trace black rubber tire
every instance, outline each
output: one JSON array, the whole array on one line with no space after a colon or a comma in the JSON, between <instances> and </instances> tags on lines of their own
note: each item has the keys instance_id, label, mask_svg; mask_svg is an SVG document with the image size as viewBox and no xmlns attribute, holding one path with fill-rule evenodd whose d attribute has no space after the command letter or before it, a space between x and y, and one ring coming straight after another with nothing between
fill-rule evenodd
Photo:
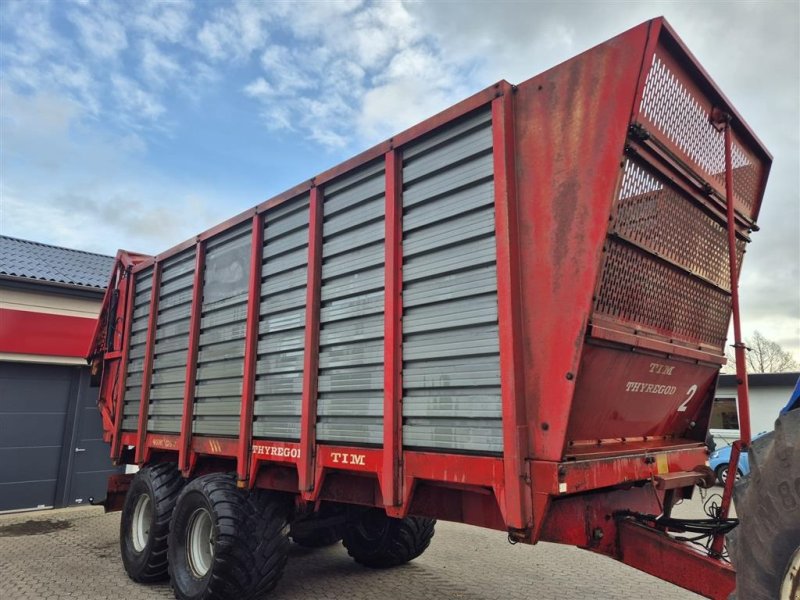
<instances>
[{"instance_id":1,"label":"black rubber tire","mask_svg":"<svg viewBox=\"0 0 800 600\"><path fill-rule=\"evenodd\" d=\"M289 544L287 519L289 504L283 496L262 490L246 491L237 488L235 474L217 473L201 477L188 484L182 491L173 514L169 538L169 568L171 585L176 598L180 600L248 600L262 597L276 586L282 575L287 561ZM195 576L189 564L187 549L187 534L192 515L198 508L204 508L211 516L214 534L213 553L209 570L200 578Z\"/></svg>"},{"instance_id":2,"label":"black rubber tire","mask_svg":"<svg viewBox=\"0 0 800 600\"><path fill-rule=\"evenodd\" d=\"M750 473L734 486L734 503L740 523L729 536L728 543L731 558L737 573L735 598L742 600L774 600L779 597L779 592L790 558L800 545L800 410L795 410L780 417L776 422L775 431L754 441L749 452Z\"/></svg>"},{"instance_id":3,"label":"black rubber tire","mask_svg":"<svg viewBox=\"0 0 800 600\"><path fill-rule=\"evenodd\" d=\"M349 554L356 562L371 568L389 568L404 564L420 556L428 547L434 535L435 520L421 517L408 517L401 519L390 518L379 508L352 511L348 516L344 530L343 543Z\"/></svg>"},{"instance_id":4,"label":"black rubber tire","mask_svg":"<svg viewBox=\"0 0 800 600\"><path fill-rule=\"evenodd\" d=\"M716 467L715 473L718 483L724 487L726 482L722 473L727 470L729 464L723 464ZM737 473L740 478L744 475L741 470L737 468Z\"/></svg>"},{"instance_id":5,"label":"black rubber tire","mask_svg":"<svg viewBox=\"0 0 800 600\"><path fill-rule=\"evenodd\" d=\"M344 525L328 527L318 527L313 529L305 530L301 533L295 531L293 527L289 535L295 543L303 547L311 549L327 547L337 544L341 541L344 533Z\"/></svg>"},{"instance_id":6,"label":"black rubber tire","mask_svg":"<svg viewBox=\"0 0 800 600\"><path fill-rule=\"evenodd\" d=\"M162 463L142 468L134 477L128 490L123 507L120 525L120 546L123 565L130 578L136 582L145 583L161 581L168 578L168 562L167 557L169 522L178 497L185 481L173 463ZM142 551L137 552L132 541L132 522L137 503L141 494L148 494L153 507L152 516L147 544Z\"/></svg>"},{"instance_id":7,"label":"black rubber tire","mask_svg":"<svg viewBox=\"0 0 800 600\"><path fill-rule=\"evenodd\" d=\"M344 534L345 524L345 511L343 506L329 503L323 503L319 511L308 515L303 515L297 518L291 523L290 536L295 543L303 547L310 549L328 547L340 542Z\"/></svg>"}]
</instances>

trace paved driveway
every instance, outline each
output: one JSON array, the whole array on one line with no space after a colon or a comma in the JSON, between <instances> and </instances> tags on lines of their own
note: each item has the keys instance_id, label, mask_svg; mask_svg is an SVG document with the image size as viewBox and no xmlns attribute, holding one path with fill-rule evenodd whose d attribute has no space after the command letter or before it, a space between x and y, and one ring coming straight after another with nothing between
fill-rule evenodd
<instances>
[{"instance_id":1,"label":"paved driveway","mask_svg":"<svg viewBox=\"0 0 800 600\"><path fill-rule=\"evenodd\" d=\"M440 521L430 549L417 560L402 567L383 571L368 570L355 564L340 545L310 552L293 544L288 567L282 582L269 598L276 600L303 599L393 600L434 598L471 600L558 599L626 599L669 600L700 598L692 594L609 559L574 548L545 543L535 546L509 545L503 533ZM0 598L12 600L42 599L108 600L168 599L173 597L168 585L143 586L131 582L122 569L119 553L118 534L120 513L104 514L100 508L85 507L45 512L0 516ZM684 516L701 516L695 502L681 510Z\"/></svg>"}]
</instances>

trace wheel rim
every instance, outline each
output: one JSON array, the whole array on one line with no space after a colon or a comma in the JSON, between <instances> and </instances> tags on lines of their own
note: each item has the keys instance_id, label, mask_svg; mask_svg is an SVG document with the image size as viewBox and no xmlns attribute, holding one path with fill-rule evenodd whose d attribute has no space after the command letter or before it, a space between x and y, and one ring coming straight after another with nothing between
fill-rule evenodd
<instances>
[{"instance_id":1,"label":"wheel rim","mask_svg":"<svg viewBox=\"0 0 800 600\"><path fill-rule=\"evenodd\" d=\"M722 480L723 484L726 483L728 475L729 469L726 467L721 471L720 478ZM741 480L742 474L737 470L735 480L737 482Z\"/></svg>"},{"instance_id":2,"label":"wheel rim","mask_svg":"<svg viewBox=\"0 0 800 600\"><path fill-rule=\"evenodd\" d=\"M140 494L135 507L131 527L131 536L134 549L137 553L141 553L146 547L149 540L150 528L153 515L153 506L149 494Z\"/></svg>"},{"instance_id":3,"label":"wheel rim","mask_svg":"<svg viewBox=\"0 0 800 600\"><path fill-rule=\"evenodd\" d=\"M187 557L190 568L194 576L199 579L205 576L210 569L214 554L214 545L215 539L213 521L209 511L204 508L198 508L192 515L189 522L187 541Z\"/></svg>"},{"instance_id":4,"label":"wheel rim","mask_svg":"<svg viewBox=\"0 0 800 600\"><path fill-rule=\"evenodd\" d=\"M780 600L797 600L800 596L800 547L798 547L793 554L789 561L781 587L780 594Z\"/></svg>"}]
</instances>

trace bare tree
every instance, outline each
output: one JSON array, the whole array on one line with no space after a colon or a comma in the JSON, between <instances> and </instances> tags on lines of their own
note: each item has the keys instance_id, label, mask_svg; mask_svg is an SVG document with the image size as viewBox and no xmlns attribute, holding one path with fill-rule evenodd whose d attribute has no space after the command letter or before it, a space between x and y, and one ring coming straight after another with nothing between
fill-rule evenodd
<instances>
[{"instance_id":1,"label":"bare tree","mask_svg":"<svg viewBox=\"0 0 800 600\"><path fill-rule=\"evenodd\" d=\"M768 339L756 329L752 336L744 340L747 347L746 360L748 373L774 373L794 371L800 369L800 364L793 358L792 354L775 341ZM735 373L735 358L733 349L729 347L726 352L727 364L723 369L723 373Z\"/></svg>"}]
</instances>

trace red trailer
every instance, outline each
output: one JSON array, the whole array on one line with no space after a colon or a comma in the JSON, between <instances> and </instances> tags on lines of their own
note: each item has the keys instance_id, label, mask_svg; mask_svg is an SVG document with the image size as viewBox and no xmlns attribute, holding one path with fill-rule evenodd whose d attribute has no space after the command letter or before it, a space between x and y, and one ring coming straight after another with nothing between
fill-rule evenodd
<instances>
[{"instance_id":1,"label":"red trailer","mask_svg":"<svg viewBox=\"0 0 800 600\"><path fill-rule=\"evenodd\" d=\"M713 481L704 441L731 312L735 308L738 268L761 204L772 157L665 21L655 18L517 86L502 81L404 132L268 201L154 257L119 251L89 359L101 384L100 410L114 461L141 466L137 475L111 478L106 508L123 511L120 546L127 572L139 582L170 576L178 598L250 598L274 587L286 560L288 539L310 547L342 541L356 561L371 567L388 567L413 559L427 549L437 518L503 530L512 542L554 541L596 551L711 598L728 598L736 576L726 559L721 536L735 526L725 509L697 523L672 519L672 505ZM706 550L675 539L675 531L708 539ZM783 498L800 500L800 485ZM744 417L742 449L750 442Z\"/></svg>"}]
</instances>

